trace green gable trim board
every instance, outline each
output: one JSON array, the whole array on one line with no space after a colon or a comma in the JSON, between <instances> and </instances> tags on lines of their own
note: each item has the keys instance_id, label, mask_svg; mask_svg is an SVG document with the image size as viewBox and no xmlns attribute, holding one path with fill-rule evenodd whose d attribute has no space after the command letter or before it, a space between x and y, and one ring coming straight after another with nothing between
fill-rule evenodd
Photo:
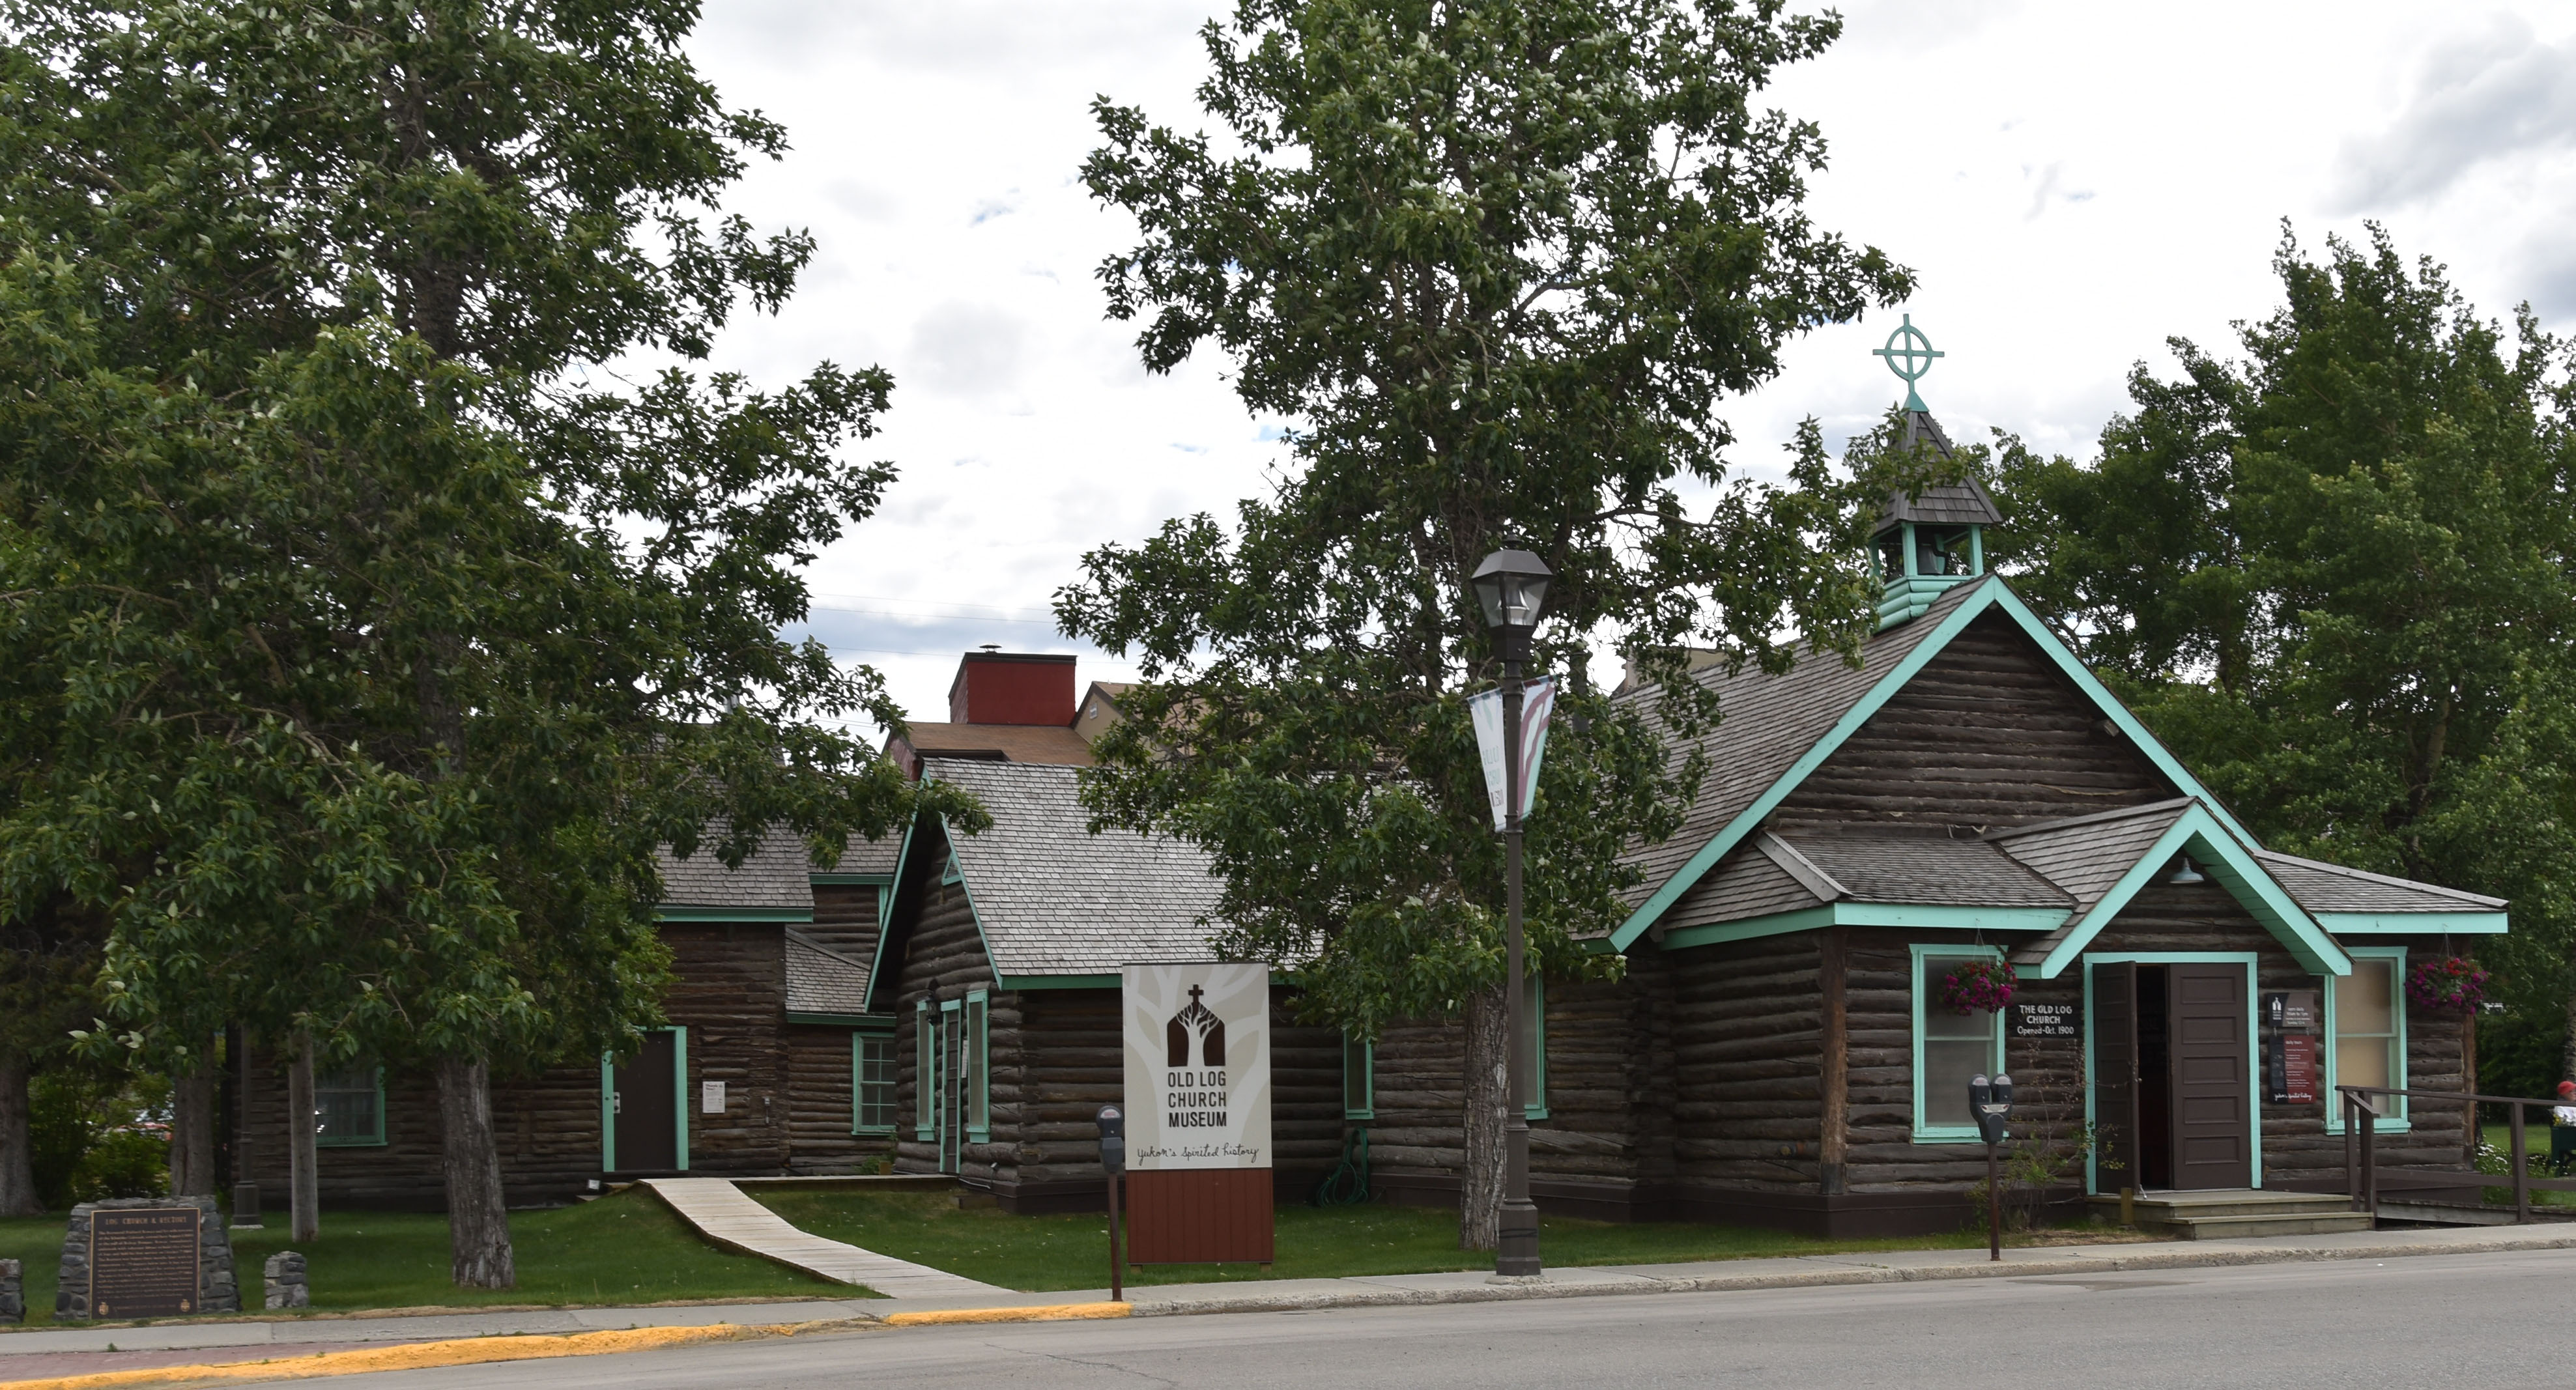
<instances>
[{"instance_id":1,"label":"green gable trim board","mask_svg":"<svg viewBox=\"0 0 2576 1390\"><path fill-rule=\"evenodd\" d=\"M1737 941L1830 926L1853 926L1978 931L2047 932L2065 923L2065 911L2055 908L1991 908L1864 903L1843 901L1806 909L1673 930L1664 934L1659 943L1666 951Z\"/></svg>"},{"instance_id":2,"label":"green gable trim board","mask_svg":"<svg viewBox=\"0 0 2576 1390\"><path fill-rule=\"evenodd\" d=\"M906 827L898 846L895 868L879 895L878 932L869 963L869 978L864 1003L872 1008L878 1003L877 992L886 976L883 970L886 943L891 936L892 916L896 895L919 828L921 813L917 813L915 821Z\"/></svg>"},{"instance_id":3,"label":"green gable trim board","mask_svg":"<svg viewBox=\"0 0 2576 1390\"><path fill-rule=\"evenodd\" d=\"M893 875L884 873L859 873L815 872L809 875L809 882L816 886L839 885L879 885L892 883Z\"/></svg>"},{"instance_id":4,"label":"green gable trim board","mask_svg":"<svg viewBox=\"0 0 2576 1390\"><path fill-rule=\"evenodd\" d=\"M1613 948L1625 952L1664 913L1775 810L1802 783L1978 617L1993 609L2010 616L2050 660L2183 795L2197 799L2231 836L2251 839L2199 781L2190 774L2083 664L2047 624L1995 577L1967 581L1968 594L1782 775L1700 849L1610 935Z\"/></svg>"},{"instance_id":5,"label":"green gable trim board","mask_svg":"<svg viewBox=\"0 0 2576 1390\"><path fill-rule=\"evenodd\" d=\"M811 910L663 905L655 910L656 921L720 923L810 923L814 920Z\"/></svg>"},{"instance_id":6,"label":"green gable trim board","mask_svg":"<svg viewBox=\"0 0 2576 1390\"><path fill-rule=\"evenodd\" d=\"M2313 914L2316 921L2327 931L2336 935L2409 934L2504 934L2508 929L2508 913L2500 912L2324 912Z\"/></svg>"},{"instance_id":7,"label":"green gable trim board","mask_svg":"<svg viewBox=\"0 0 2576 1390\"><path fill-rule=\"evenodd\" d=\"M2083 950L2144 887L2166 872L2176 857L2188 853L2312 972L2322 975L2348 975L2351 961L2329 935L2274 882L2203 804L2195 803L2180 816L2039 964L2039 978L2054 978L2083 955Z\"/></svg>"},{"instance_id":8,"label":"green gable trim board","mask_svg":"<svg viewBox=\"0 0 2576 1390\"><path fill-rule=\"evenodd\" d=\"M1117 990L1122 984L1122 975L1115 973L1099 974L1021 975L999 977L997 988L1007 991L1104 988Z\"/></svg>"},{"instance_id":9,"label":"green gable trim board","mask_svg":"<svg viewBox=\"0 0 2576 1390\"><path fill-rule=\"evenodd\" d=\"M832 1026L845 1026L881 1032L891 1032L895 1022L894 1016L887 1014L859 1014L796 1011L791 1010L784 1015L789 1024Z\"/></svg>"}]
</instances>

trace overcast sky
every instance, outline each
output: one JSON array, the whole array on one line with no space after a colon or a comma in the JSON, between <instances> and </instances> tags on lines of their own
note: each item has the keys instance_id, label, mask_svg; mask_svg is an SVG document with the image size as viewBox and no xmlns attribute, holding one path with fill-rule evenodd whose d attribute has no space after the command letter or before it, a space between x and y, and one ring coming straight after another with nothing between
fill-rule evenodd
<instances>
[{"instance_id":1,"label":"overcast sky","mask_svg":"<svg viewBox=\"0 0 2576 1390\"><path fill-rule=\"evenodd\" d=\"M1858 0L1838 46L1776 82L1770 103L1823 125L1833 156L1809 203L1820 224L1884 249L1920 274L1921 292L1903 308L1947 355L1921 386L1957 439L2002 427L2047 450L2087 456L2137 360L2167 370L2169 335L2230 347L2230 322L2268 314L2276 299L2268 262L2286 217L2309 246L2380 220L2407 255L2432 255L2490 316L2527 299L2562 332L2576 309L2576 7L2337 3L2016 4L2006 0ZM915 718L940 719L960 651L986 641L1014 650L1082 652L1081 678L1123 679L1127 666L1055 635L1047 605L1087 549L1261 491L1281 421L1250 418L1229 389L1224 362L1203 357L1168 378L1142 371L1125 328L1105 320L1093 269L1133 236L1125 217L1092 204L1077 182L1096 93L1193 130L1210 0L718 0L691 48L728 100L783 120L796 148L783 163L758 167L727 203L765 228L809 228L819 247L800 294L779 318L739 320L718 360L776 385L824 360L886 366L898 383L883 434L852 452L901 467L885 508L818 561L814 631L843 657L876 665ZM1798 419L1815 414L1836 446L1902 393L1870 351L1896 326L1893 311L1796 342L1779 381L1728 408L1742 466L1769 473Z\"/></svg>"}]
</instances>

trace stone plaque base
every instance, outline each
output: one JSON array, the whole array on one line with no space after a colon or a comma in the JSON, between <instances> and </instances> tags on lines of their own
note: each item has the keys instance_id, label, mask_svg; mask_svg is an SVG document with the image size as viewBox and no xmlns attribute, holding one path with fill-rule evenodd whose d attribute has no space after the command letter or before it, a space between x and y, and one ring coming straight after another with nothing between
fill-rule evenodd
<instances>
[{"instance_id":1,"label":"stone plaque base","mask_svg":"<svg viewBox=\"0 0 2576 1390\"><path fill-rule=\"evenodd\" d=\"M56 1320L128 1319L239 1311L240 1305L232 1253L215 1200L209 1196L111 1200L74 1206L64 1242L56 1300Z\"/></svg>"}]
</instances>

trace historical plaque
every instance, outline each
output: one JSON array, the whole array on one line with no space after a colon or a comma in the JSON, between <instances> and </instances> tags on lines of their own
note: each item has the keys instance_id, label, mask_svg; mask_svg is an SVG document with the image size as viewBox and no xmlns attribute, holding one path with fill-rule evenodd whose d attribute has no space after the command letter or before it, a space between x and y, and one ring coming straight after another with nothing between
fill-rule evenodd
<instances>
[{"instance_id":1,"label":"historical plaque","mask_svg":"<svg viewBox=\"0 0 2576 1390\"><path fill-rule=\"evenodd\" d=\"M2265 1101L2274 1104L2314 1104L2320 1100L2322 1014L2319 990L2290 990L2265 993L2262 997L2262 1051Z\"/></svg>"},{"instance_id":2,"label":"historical plaque","mask_svg":"<svg viewBox=\"0 0 2576 1390\"><path fill-rule=\"evenodd\" d=\"M2076 1005L2072 1003L2025 1003L2014 1007L2011 1033L2015 1038L2076 1039L2079 1035Z\"/></svg>"},{"instance_id":3,"label":"historical plaque","mask_svg":"<svg viewBox=\"0 0 2576 1390\"><path fill-rule=\"evenodd\" d=\"M90 1216L89 1272L91 1317L125 1319L190 1314L200 1311L201 1210L193 1206L93 1210Z\"/></svg>"}]
</instances>

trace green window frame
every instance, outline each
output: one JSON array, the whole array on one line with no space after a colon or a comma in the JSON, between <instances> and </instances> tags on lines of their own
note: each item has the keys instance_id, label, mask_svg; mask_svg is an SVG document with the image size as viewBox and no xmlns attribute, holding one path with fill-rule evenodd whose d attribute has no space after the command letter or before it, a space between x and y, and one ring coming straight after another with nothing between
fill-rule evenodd
<instances>
[{"instance_id":1,"label":"green window frame","mask_svg":"<svg viewBox=\"0 0 2576 1390\"><path fill-rule=\"evenodd\" d=\"M916 1001L916 1141L931 1142L936 1139L937 1035L935 1018L931 1009L931 1001L926 997Z\"/></svg>"},{"instance_id":2,"label":"green window frame","mask_svg":"<svg viewBox=\"0 0 2576 1390\"><path fill-rule=\"evenodd\" d=\"M894 1133L898 1069L895 1035L890 1031L871 1030L852 1033L852 1135Z\"/></svg>"},{"instance_id":3,"label":"green window frame","mask_svg":"<svg viewBox=\"0 0 2576 1390\"><path fill-rule=\"evenodd\" d=\"M989 993L982 989L971 990L965 998L961 1037L966 1136L972 1142L988 1142L991 1137L989 1031Z\"/></svg>"},{"instance_id":4,"label":"green window frame","mask_svg":"<svg viewBox=\"0 0 2576 1390\"><path fill-rule=\"evenodd\" d=\"M1374 1069L1373 1042L1345 1031L1342 1040L1343 1092L1343 1115L1344 1119L1361 1120L1374 1118Z\"/></svg>"},{"instance_id":5,"label":"green window frame","mask_svg":"<svg viewBox=\"0 0 2576 1390\"><path fill-rule=\"evenodd\" d=\"M316 1147L354 1147L386 1145L384 1071L382 1067L361 1064L314 1077L315 1137Z\"/></svg>"},{"instance_id":6,"label":"green window frame","mask_svg":"<svg viewBox=\"0 0 2576 1390\"><path fill-rule=\"evenodd\" d=\"M1524 977L1524 1016L1528 1020L1531 1047L1529 1085L1530 1099L1524 1104L1525 1120L1545 1120L1549 1118L1547 1075L1547 1039L1545 1006L1546 996L1543 978L1533 970Z\"/></svg>"},{"instance_id":7,"label":"green window frame","mask_svg":"<svg viewBox=\"0 0 2576 1390\"><path fill-rule=\"evenodd\" d=\"M957 884L962 882L962 868L952 849L946 861L939 881L943 885Z\"/></svg>"},{"instance_id":8,"label":"green window frame","mask_svg":"<svg viewBox=\"0 0 2576 1390\"><path fill-rule=\"evenodd\" d=\"M2399 946L2345 946L2354 966L2352 975L2321 977L2325 1006L2324 1072L2327 1134L2345 1134L2344 1108L2334 1087L2341 1084L2381 1084L2403 1089L2407 1085L2406 948ZM2405 1097L2395 1097L2395 1112L2372 1121L2375 1133L2406 1132L2412 1128ZM2346 1081L2344 1062L2348 1046L2365 1071L2356 1068L2357 1079ZM2377 1079L2384 1064L2386 1080Z\"/></svg>"},{"instance_id":9,"label":"green window frame","mask_svg":"<svg viewBox=\"0 0 2576 1390\"><path fill-rule=\"evenodd\" d=\"M1981 1143L1981 1136L1967 1109L1965 1074L1993 1074L2005 1068L2003 1012L1985 1010L1982 1022L1975 1013L1962 1017L1933 1004L1934 969L1959 961L2003 958L2002 949L1990 946L1916 943L1909 946L1912 1006L1912 1141L1919 1143ZM1962 1062L1973 1063L1963 1075ZM1934 1071L1941 1073L1936 1088Z\"/></svg>"}]
</instances>

